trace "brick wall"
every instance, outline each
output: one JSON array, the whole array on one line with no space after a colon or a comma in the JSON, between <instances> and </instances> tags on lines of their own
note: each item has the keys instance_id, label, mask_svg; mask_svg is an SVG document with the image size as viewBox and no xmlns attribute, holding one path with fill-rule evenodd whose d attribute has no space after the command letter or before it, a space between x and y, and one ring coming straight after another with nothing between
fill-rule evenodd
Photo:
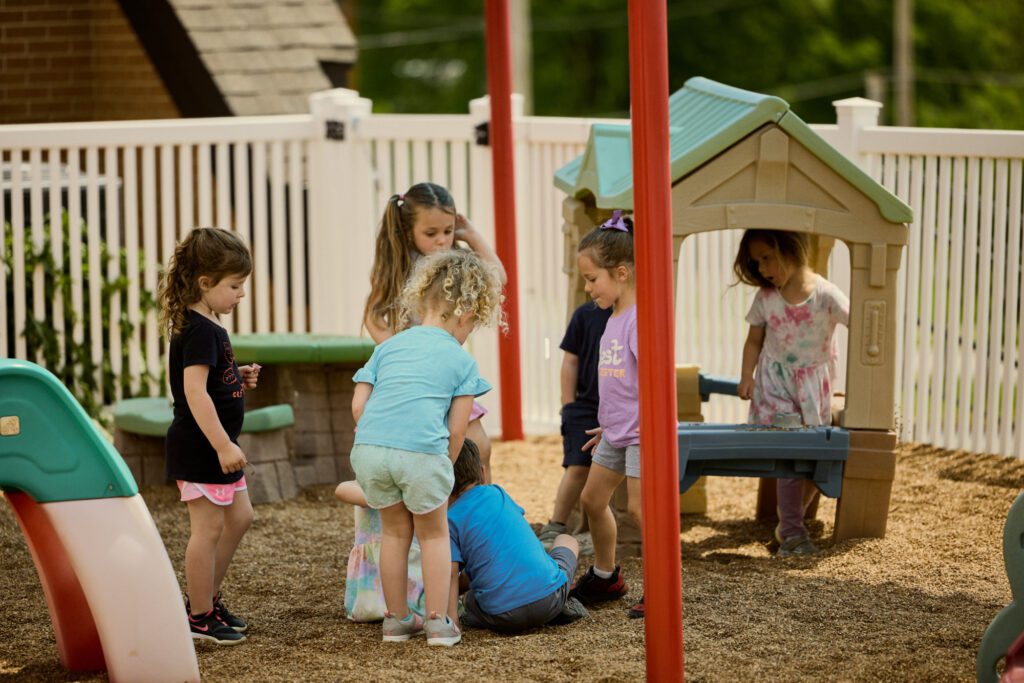
<instances>
[{"instance_id":1,"label":"brick wall","mask_svg":"<svg viewBox=\"0 0 1024 683\"><path fill-rule=\"evenodd\" d=\"M179 113L116 0L0 0L0 124L10 123L165 118L178 118Z\"/></svg>"}]
</instances>

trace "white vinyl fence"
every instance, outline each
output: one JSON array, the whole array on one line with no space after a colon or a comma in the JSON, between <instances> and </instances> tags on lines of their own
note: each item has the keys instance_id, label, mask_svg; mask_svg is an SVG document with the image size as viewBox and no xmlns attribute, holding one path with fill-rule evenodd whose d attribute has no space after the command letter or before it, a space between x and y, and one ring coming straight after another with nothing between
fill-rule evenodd
<instances>
[{"instance_id":1,"label":"white vinyl fence","mask_svg":"<svg viewBox=\"0 0 1024 683\"><path fill-rule=\"evenodd\" d=\"M476 125L488 119L487 99L472 101L468 115L373 115L370 102L347 90L313 95L310 115L225 119L0 127L0 166L3 170L0 234L11 255L0 283L0 355L39 360L54 353L76 368L84 358L98 386L95 400L108 404L127 394L160 392L165 350L157 332L152 302L159 273L180 236L194 225L217 225L238 231L251 244L256 264L247 297L230 323L232 331L361 333L359 322L368 286L375 231L387 197L427 179L449 187L460 209L493 244L490 148L475 143ZM897 378L898 423L902 440L1016 456L1022 449L1020 336L1022 167L1024 132L894 129L874 125L876 105L838 102L839 124L813 128L916 210L900 277L899 354L904 360ZM557 431L560 341L566 320L567 277L563 274L562 196L552 183L553 172L583 151L592 120L516 116L517 200L524 427L531 434ZM752 292L729 285L739 232L724 231L693 236L683 244L677 292L677 358L719 375L737 376L746 326L743 320ZM499 357L495 331L475 332L468 345L485 375L497 385ZM705 414L712 421L743 421L746 406L734 398L716 397ZM849 253L837 244L829 277L845 288L849 277ZM498 388L486 397L488 430L500 435ZM50 245L51 262L34 265L32 257ZM53 349L36 342L41 336L60 342Z\"/></svg>"}]
</instances>

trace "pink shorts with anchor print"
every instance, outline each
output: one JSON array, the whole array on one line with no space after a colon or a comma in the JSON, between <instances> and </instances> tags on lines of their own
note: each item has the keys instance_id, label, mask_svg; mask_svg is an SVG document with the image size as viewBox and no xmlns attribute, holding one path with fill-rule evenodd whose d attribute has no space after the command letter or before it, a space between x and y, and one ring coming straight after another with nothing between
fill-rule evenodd
<instances>
[{"instance_id":1,"label":"pink shorts with anchor print","mask_svg":"<svg viewBox=\"0 0 1024 683\"><path fill-rule=\"evenodd\" d=\"M221 484L194 483L177 479L177 485L181 494L180 498L181 502L188 502L203 497L218 506L227 506L233 503L234 496L237 491L243 491L248 489L244 475L239 481L233 483Z\"/></svg>"}]
</instances>

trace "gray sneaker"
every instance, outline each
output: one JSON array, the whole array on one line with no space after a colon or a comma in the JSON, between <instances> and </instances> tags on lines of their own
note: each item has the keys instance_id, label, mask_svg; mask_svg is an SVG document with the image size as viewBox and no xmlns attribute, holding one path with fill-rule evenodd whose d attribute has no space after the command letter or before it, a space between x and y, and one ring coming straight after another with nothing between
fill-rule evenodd
<instances>
[{"instance_id":1,"label":"gray sneaker","mask_svg":"<svg viewBox=\"0 0 1024 683\"><path fill-rule=\"evenodd\" d=\"M806 534L798 536L794 536L784 539L781 543L776 553L776 557L783 558L793 556L808 556L816 554L819 550Z\"/></svg>"},{"instance_id":2,"label":"gray sneaker","mask_svg":"<svg viewBox=\"0 0 1024 683\"><path fill-rule=\"evenodd\" d=\"M410 612L405 619L401 620L389 613L385 614L382 631L383 633L382 642L401 642L409 640L412 636L419 635L424 632L424 621L420 616L414 613Z\"/></svg>"},{"instance_id":3,"label":"gray sneaker","mask_svg":"<svg viewBox=\"0 0 1024 683\"><path fill-rule=\"evenodd\" d=\"M571 623L587 616L588 612L584 606L574 597L569 597L560 613L549 622L548 625L563 625Z\"/></svg>"},{"instance_id":4,"label":"gray sneaker","mask_svg":"<svg viewBox=\"0 0 1024 683\"><path fill-rule=\"evenodd\" d=\"M550 550L557 536L568 533L566 525L561 523L549 522L542 527L538 534L538 538L541 542L545 550Z\"/></svg>"},{"instance_id":5,"label":"gray sneaker","mask_svg":"<svg viewBox=\"0 0 1024 683\"><path fill-rule=\"evenodd\" d=\"M439 617L435 615L425 621L425 629L427 636L427 644L430 646L443 646L450 647L460 642L462 637L460 629L446 615Z\"/></svg>"}]
</instances>

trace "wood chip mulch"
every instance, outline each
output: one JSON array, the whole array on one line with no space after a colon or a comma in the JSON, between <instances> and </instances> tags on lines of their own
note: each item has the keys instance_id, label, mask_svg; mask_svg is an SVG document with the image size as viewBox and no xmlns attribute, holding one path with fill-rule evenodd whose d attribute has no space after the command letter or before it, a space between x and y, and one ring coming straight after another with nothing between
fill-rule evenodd
<instances>
[{"instance_id":1,"label":"wood chip mulch","mask_svg":"<svg viewBox=\"0 0 1024 683\"><path fill-rule=\"evenodd\" d=\"M764 546L772 530L752 520L757 480L713 478L708 482L709 514L684 518L682 541L685 671L689 681L839 681L974 680L974 657L985 627L1011 597L1001 554L1003 526L1008 509L1024 485L1024 464L1017 460L906 446L899 455L886 539L856 539L829 546L835 502L824 498L811 532L823 543L822 553L811 558L773 559ZM637 681L644 676L644 622L626 618L626 607L643 592L640 558L623 559L631 599L592 608L589 618L568 626L544 628L512 638L472 629L456 648L427 648L421 639L403 644L381 644L379 626L347 622L342 611L345 565L352 540L352 511L333 499L331 486L306 490L297 500L257 507L257 519L238 552L224 589L231 608L252 622L248 643L234 648L198 647L201 672L207 681L420 681L428 677L456 681ZM27 547L9 507L0 504L0 681L103 681L107 676L70 673L61 668L45 602ZM495 445L494 476L525 509L531 523L546 522L561 473L559 439L549 437ZM187 513L170 487L142 491L181 579L183 555L188 533Z\"/></svg>"}]
</instances>

